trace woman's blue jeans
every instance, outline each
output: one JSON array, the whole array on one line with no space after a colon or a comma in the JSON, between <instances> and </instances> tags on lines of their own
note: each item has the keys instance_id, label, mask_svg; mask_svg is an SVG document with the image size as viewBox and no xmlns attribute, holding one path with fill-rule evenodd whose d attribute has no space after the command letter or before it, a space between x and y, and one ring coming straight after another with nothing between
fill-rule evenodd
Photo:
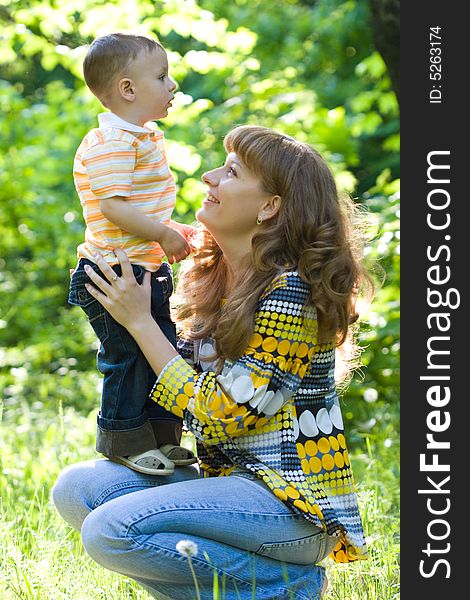
<instances>
[{"instance_id":1,"label":"woman's blue jeans","mask_svg":"<svg viewBox=\"0 0 470 600\"><path fill-rule=\"evenodd\" d=\"M165 600L190 600L197 597L188 558L176 551L176 544L183 539L197 543L198 553L191 560L199 586L201 600L213 600L214 572L219 580L220 597L226 600L266 600L319 599L324 579L324 568L315 564L328 554L337 542L284 505L262 482L238 476L203 478L196 467L178 467L171 476L148 477L105 459L80 463L66 468L59 476L52 493L54 502L61 516L81 533L84 547L91 557L106 568L134 579L153 596Z\"/></svg>"}]
</instances>

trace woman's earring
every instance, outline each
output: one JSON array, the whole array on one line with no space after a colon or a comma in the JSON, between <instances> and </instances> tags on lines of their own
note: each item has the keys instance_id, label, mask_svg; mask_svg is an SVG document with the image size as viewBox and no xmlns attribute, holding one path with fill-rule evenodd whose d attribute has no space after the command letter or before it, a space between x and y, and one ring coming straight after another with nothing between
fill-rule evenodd
<instances>
[{"instance_id":1,"label":"woman's earring","mask_svg":"<svg viewBox=\"0 0 470 600\"><path fill-rule=\"evenodd\" d=\"M258 224L256 225L261 225L263 221L261 217L258 215L256 223Z\"/></svg>"}]
</instances>

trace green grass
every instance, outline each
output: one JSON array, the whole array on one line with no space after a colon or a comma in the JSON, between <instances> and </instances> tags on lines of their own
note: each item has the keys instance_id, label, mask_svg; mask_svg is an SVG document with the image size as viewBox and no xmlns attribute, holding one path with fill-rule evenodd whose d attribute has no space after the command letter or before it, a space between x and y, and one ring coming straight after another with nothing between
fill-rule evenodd
<instances>
[{"instance_id":1,"label":"green grass","mask_svg":"<svg viewBox=\"0 0 470 600\"><path fill-rule=\"evenodd\" d=\"M0 436L0 545L0 599L5 600L118 600L125 599L148 600L150 596L130 580L105 570L88 558L81 546L79 535L68 527L58 516L50 499L50 490L59 471L70 463L94 457L95 414L85 417L72 408L63 410L61 406L51 407L41 401L4 407ZM398 600L399 594L398 443L385 447L384 440L367 438L365 454L351 453L370 550L370 559L349 565L337 565L325 560L330 583L327 600Z\"/></svg>"}]
</instances>

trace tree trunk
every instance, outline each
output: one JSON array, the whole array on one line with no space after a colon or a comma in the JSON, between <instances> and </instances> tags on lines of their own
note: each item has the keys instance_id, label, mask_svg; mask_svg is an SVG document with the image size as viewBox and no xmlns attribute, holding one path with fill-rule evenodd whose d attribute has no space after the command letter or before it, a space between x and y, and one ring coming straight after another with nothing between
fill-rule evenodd
<instances>
[{"instance_id":1,"label":"tree trunk","mask_svg":"<svg viewBox=\"0 0 470 600\"><path fill-rule=\"evenodd\" d=\"M370 0L374 44L381 55L386 65L391 81L392 87L399 102L400 84L399 74L400 60L400 4L399 0Z\"/></svg>"}]
</instances>

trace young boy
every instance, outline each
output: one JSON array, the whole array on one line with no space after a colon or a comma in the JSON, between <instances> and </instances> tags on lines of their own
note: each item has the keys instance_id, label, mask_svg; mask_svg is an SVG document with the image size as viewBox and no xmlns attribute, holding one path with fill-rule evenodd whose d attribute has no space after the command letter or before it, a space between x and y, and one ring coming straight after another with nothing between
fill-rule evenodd
<instances>
[{"instance_id":1,"label":"young boy","mask_svg":"<svg viewBox=\"0 0 470 600\"><path fill-rule=\"evenodd\" d=\"M184 259L191 251L188 240L195 229L169 220L175 204L175 185L165 157L163 134L152 121L167 116L176 85L169 75L166 52L160 44L147 37L117 33L97 38L91 45L84 61L85 81L92 92L110 112L99 114L99 127L87 133L77 151L74 162L74 181L81 203L86 224L85 242L76 249L79 261L71 279L69 303L82 307L101 343L98 355L98 368L104 375L101 409L98 415L96 449L109 458L142 473L157 475L172 474L175 465L185 465L197 462L192 452L180 446L181 420L160 408L148 398L156 377L134 340L101 306L86 290L85 283L91 282L83 268L87 264L99 272L93 253L100 252L119 277L120 271L113 249L122 247L129 256L137 280L140 284L147 269L152 273L152 314L169 340L176 345L175 328L170 317L169 298L173 290L171 265L161 260L165 254L170 264Z\"/></svg>"}]
</instances>

